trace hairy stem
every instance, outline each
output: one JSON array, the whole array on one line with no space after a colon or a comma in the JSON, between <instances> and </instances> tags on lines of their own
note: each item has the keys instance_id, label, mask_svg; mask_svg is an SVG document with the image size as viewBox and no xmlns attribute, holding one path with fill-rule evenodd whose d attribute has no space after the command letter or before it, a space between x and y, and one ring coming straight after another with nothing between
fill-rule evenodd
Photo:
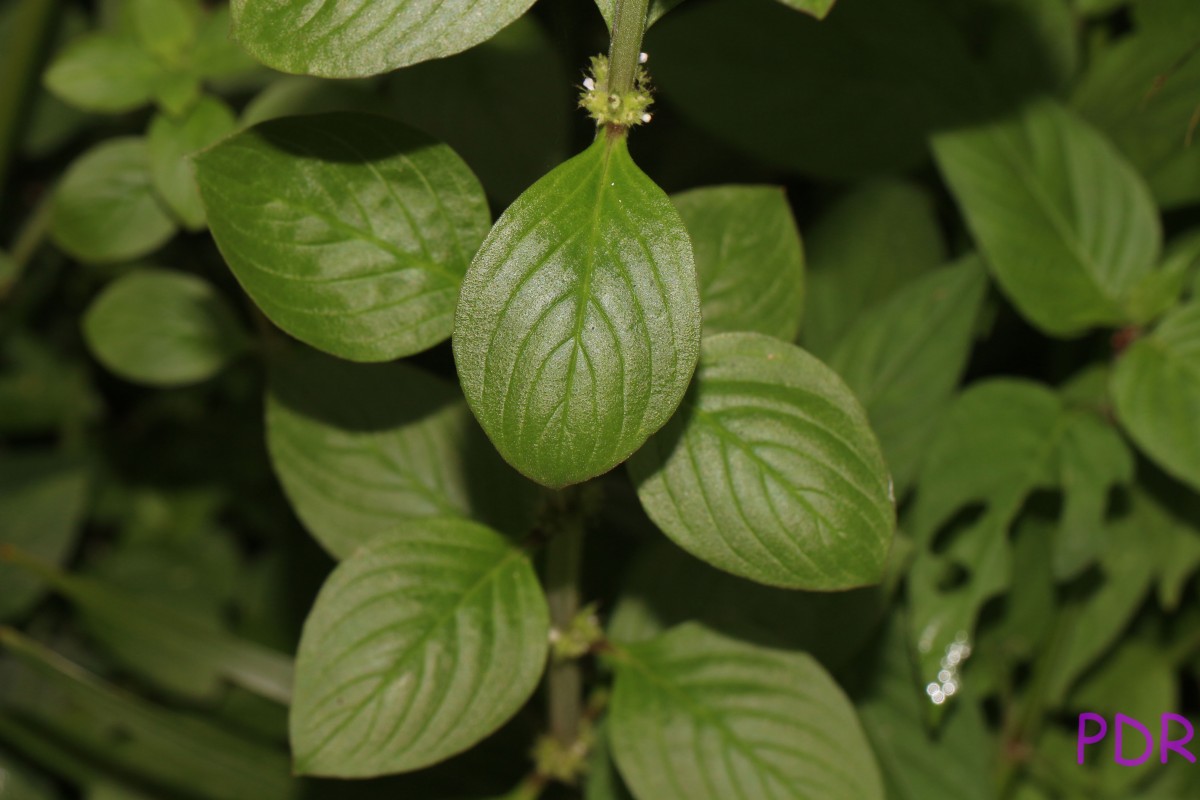
<instances>
[{"instance_id":1,"label":"hairy stem","mask_svg":"<svg viewBox=\"0 0 1200 800\"><path fill-rule=\"evenodd\" d=\"M648 13L649 0L616 0L609 58L609 77L608 90L614 94L624 94L633 90Z\"/></svg>"},{"instance_id":2,"label":"hairy stem","mask_svg":"<svg viewBox=\"0 0 1200 800\"><path fill-rule=\"evenodd\" d=\"M56 16L58 0L22 0L12 17L9 38L0 57L0 75L4 76L0 83L0 192L4 189L10 159L24 125L32 87L42 59L43 46L47 40Z\"/></svg>"},{"instance_id":3,"label":"hairy stem","mask_svg":"<svg viewBox=\"0 0 1200 800\"><path fill-rule=\"evenodd\" d=\"M547 560L546 573L548 601L553 629L558 632L566 631L579 611L583 532L583 519L576 509L564 509L557 520L558 526L547 546ZM565 747L572 745L578 737L583 714L582 671L577 659L553 659L549 669L548 684L549 726L551 735Z\"/></svg>"}]
</instances>

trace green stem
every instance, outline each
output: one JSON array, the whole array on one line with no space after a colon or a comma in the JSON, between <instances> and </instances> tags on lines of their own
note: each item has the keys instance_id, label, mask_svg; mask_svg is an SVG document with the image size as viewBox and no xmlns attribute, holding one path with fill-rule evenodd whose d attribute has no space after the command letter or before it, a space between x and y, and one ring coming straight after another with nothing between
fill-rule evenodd
<instances>
[{"instance_id":1,"label":"green stem","mask_svg":"<svg viewBox=\"0 0 1200 800\"><path fill-rule=\"evenodd\" d=\"M30 261L41 246L49 232L52 218L53 201L54 191L52 187L46 190L16 236L10 252L10 271L4 275L0 275L0 301L5 298L17 282Z\"/></svg>"},{"instance_id":2,"label":"green stem","mask_svg":"<svg viewBox=\"0 0 1200 800\"><path fill-rule=\"evenodd\" d=\"M556 521L558 526L547 546L546 580L548 601L553 629L558 632L566 631L579 611L582 559L583 521L578 509L563 508ZM583 686L581 666L576 658L551 661L548 676L549 729L552 736L565 747L572 745L578 737L583 713ZM572 502L567 500L565 506Z\"/></svg>"},{"instance_id":3,"label":"green stem","mask_svg":"<svg viewBox=\"0 0 1200 800\"><path fill-rule=\"evenodd\" d=\"M0 75L4 76L0 84L0 193L2 193L7 176L9 162L26 120L26 112L34 77L41 64L43 48L56 16L58 0L21 0L21 4L13 15L9 37L0 60Z\"/></svg>"},{"instance_id":4,"label":"green stem","mask_svg":"<svg viewBox=\"0 0 1200 800\"><path fill-rule=\"evenodd\" d=\"M648 13L649 0L616 0L609 58L609 91L614 94L624 94L633 90Z\"/></svg>"}]
</instances>

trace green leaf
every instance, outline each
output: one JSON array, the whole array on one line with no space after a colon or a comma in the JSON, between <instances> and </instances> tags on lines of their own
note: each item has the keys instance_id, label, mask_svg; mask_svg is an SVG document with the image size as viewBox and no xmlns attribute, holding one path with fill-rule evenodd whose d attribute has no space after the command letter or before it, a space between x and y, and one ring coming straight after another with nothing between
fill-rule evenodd
<instances>
[{"instance_id":1,"label":"green leaf","mask_svg":"<svg viewBox=\"0 0 1200 800\"><path fill-rule=\"evenodd\" d=\"M881 800L884 796L878 770L854 710L838 685L807 655L747 645L690 623L652 641L629 646L613 659L616 675L609 722L612 748L621 773L638 800L725 800L736 797L842 800Z\"/></svg>"},{"instance_id":2,"label":"green leaf","mask_svg":"<svg viewBox=\"0 0 1200 800\"><path fill-rule=\"evenodd\" d=\"M1082 115L1106 133L1148 181L1160 203L1170 209L1200 200L1200 149L1192 134L1196 110L1200 103L1200 59L1195 48L1200 38L1200 7L1189 0L1149 0L1132 4L1133 30L1099 51L1073 93L1072 104Z\"/></svg>"},{"instance_id":3,"label":"green leaf","mask_svg":"<svg viewBox=\"0 0 1200 800\"><path fill-rule=\"evenodd\" d=\"M133 110L149 103L155 95L160 81L160 68L150 55L131 37L105 33L92 33L79 38L62 50L46 70L44 81L47 88L66 103L95 113L120 113Z\"/></svg>"},{"instance_id":4,"label":"green leaf","mask_svg":"<svg viewBox=\"0 0 1200 800\"><path fill-rule=\"evenodd\" d=\"M281 76L274 80L247 104L242 112L241 121L244 128L277 118L336 112L375 112L379 107L380 101L372 81L333 81L309 77Z\"/></svg>"},{"instance_id":5,"label":"green leaf","mask_svg":"<svg viewBox=\"0 0 1200 800\"><path fill-rule=\"evenodd\" d=\"M220 5L208 10L202 18L190 59L192 71L197 77L210 80L225 81L253 76L257 73L264 72L263 68L246 53L231 36L231 13L228 5Z\"/></svg>"},{"instance_id":6,"label":"green leaf","mask_svg":"<svg viewBox=\"0 0 1200 800\"><path fill-rule=\"evenodd\" d=\"M156 198L151 186L148 150L142 138L122 137L107 140L89 150L72 164L55 191L51 236L56 244L74 258L87 263L107 263L131 260L153 253L175 234L175 224Z\"/></svg>"},{"instance_id":7,"label":"green leaf","mask_svg":"<svg viewBox=\"0 0 1200 800\"><path fill-rule=\"evenodd\" d=\"M547 486L559 487L589 479L621 463L666 422L681 400L698 358L701 322L693 257L686 229L667 197L631 160L625 138L601 134L589 149L555 169L526 192L501 217L476 256L464 281L454 331L454 354L467 402L501 454L522 473Z\"/></svg>"},{"instance_id":8,"label":"green leaf","mask_svg":"<svg viewBox=\"0 0 1200 800\"><path fill-rule=\"evenodd\" d=\"M214 97L203 97L183 118L175 119L164 114L156 115L147 131L147 142L153 186L187 230L198 231L205 227L205 217L189 156L221 139L236 129L236 121L233 112L225 103Z\"/></svg>"},{"instance_id":9,"label":"green leaf","mask_svg":"<svg viewBox=\"0 0 1200 800\"><path fill-rule=\"evenodd\" d=\"M14 546L47 562L57 564L63 562L73 548L84 515L89 483L88 470L77 459L53 453L14 452L6 452L0 463L0 546ZM44 594L44 582L36 576L0 562L0 619L10 619L25 614Z\"/></svg>"},{"instance_id":10,"label":"green leaf","mask_svg":"<svg viewBox=\"0 0 1200 800\"><path fill-rule=\"evenodd\" d=\"M920 277L865 314L847 331L828 364L843 378L865 408L894 479L896 496L903 496L915 478L938 421L948 403L965 368L974 338L974 329L988 284L980 262L973 258L960 265L944 268Z\"/></svg>"},{"instance_id":11,"label":"green leaf","mask_svg":"<svg viewBox=\"0 0 1200 800\"><path fill-rule=\"evenodd\" d=\"M527 16L510 25L490 40L459 55L416 65L388 76L384 89L391 100L390 109L399 119L447 143L472 167L491 197L504 206L567 157L572 118L571 74L565 68L555 42L533 16Z\"/></svg>"},{"instance_id":12,"label":"green leaf","mask_svg":"<svg viewBox=\"0 0 1200 800\"><path fill-rule=\"evenodd\" d=\"M225 681L286 705L291 700L292 664L289 658L253 643L237 638L202 616L181 612L99 580L63 573L22 553L14 559L32 573L41 577L78 607L86 630L123 664L167 690L197 698L213 697Z\"/></svg>"},{"instance_id":13,"label":"green leaf","mask_svg":"<svg viewBox=\"0 0 1200 800\"><path fill-rule=\"evenodd\" d=\"M837 0L780 0L784 5L807 14L818 19L824 19L832 9Z\"/></svg>"},{"instance_id":14,"label":"green leaf","mask_svg":"<svg viewBox=\"0 0 1200 800\"><path fill-rule=\"evenodd\" d=\"M919 547L909 578L913 633L919 658L922 685L934 681L945 668L944 660L965 645L973 648L977 615L986 601L1007 589L1013 578L1009 531L1029 496L1035 491L1061 489L1065 494L1060 529L1097 532L1103 524L1109 489L1132 480L1132 463L1117 433L1092 412L1066 407L1061 398L1040 384L1016 379L994 379L976 384L961 394L946 414L924 460L908 526ZM1061 557L1063 572L1086 563L1096 553L1085 550Z\"/></svg>"},{"instance_id":15,"label":"green leaf","mask_svg":"<svg viewBox=\"0 0 1200 800\"><path fill-rule=\"evenodd\" d=\"M193 275L168 270L142 269L127 274L112 283L97 297L84 316L83 327L87 344L95 356L111 371L131 381L158 386L176 386L194 383L212 378L248 347L247 336L223 297L206 281Z\"/></svg>"},{"instance_id":16,"label":"green leaf","mask_svg":"<svg viewBox=\"0 0 1200 800\"><path fill-rule=\"evenodd\" d=\"M22 762L12 757L4 750L0 748L0 797L4 800L57 800L59 795L52 780L48 777L24 766Z\"/></svg>"},{"instance_id":17,"label":"green leaf","mask_svg":"<svg viewBox=\"0 0 1200 800\"><path fill-rule=\"evenodd\" d=\"M0 726L25 724L42 732L50 733L73 753L85 753L91 760L154 787L161 787L156 796L180 794L207 800L288 800L295 792L283 752L231 733L203 719L156 706L104 682L55 653L9 629L0 629L0 646L16 658L3 661L4 680L0 682Z\"/></svg>"},{"instance_id":18,"label":"green leaf","mask_svg":"<svg viewBox=\"0 0 1200 800\"><path fill-rule=\"evenodd\" d=\"M948 714L943 724L935 731L927 726L923 704L930 702L922 687L918 688L916 675L905 633L905 615L901 611L891 618L881 635L881 651L875 663L871 683L858 709L862 724L877 756L887 789L887 796L893 800L931 800L936 797L959 800L994 800L998 793L983 776L994 774L993 753L998 752L982 713L975 703L958 703Z\"/></svg>"},{"instance_id":19,"label":"green leaf","mask_svg":"<svg viewBox=\"0 0 1200 800\"><path fill-rule=\"evenodd\" d=\"M724 334L706 338L694 387L673 420L630 460L629 469L644 508L657 525L681 547L714 566L761 583L783 587L823 590L844 589L877 582L882 575L895 524L890 482L879 447L860 405L842 381L822 363L796 346L758 334Z\"/></svg>"},{"instance_id":20,"label":"green leaf","mask_svg":"<svg viewBox=\"0 0 1200 800\"><path fill-rule=\"evenodd\" d=\"M49 347L44 340L18 334L7 338L0 347L0 358L6 366L0 377L0 432L7 434L37 434L78 425L96 417L101 405L99 397L89 382L87 370L78 362Z\"/></svg>"},{"instance_id":21,"label":"green leaf","mask_svg":"<svg viewBox=\"0 0 1200 800\"><path fill-rule=\"evenodd\" d=\"M198 31L201 15L201 8L196 0L130 0L128 13L135 33L144 49L167 63L178 63L193 43Z\"/></svg>"},{"instance_id":22,"label":"green leaf","mask_svg":"<svg viewBox=\"0 0 1200 800\"><path fill-rule=\"evenodd\" d=\"M428 349L450 335L460 280L488 228L489 216L485 196L467 166L449 149L393 120L364 114L339 113L268 121L238 134L199 155L195 161L200 190L213 236L236 277L267 317L296 338L340 357L358 361L386 361Z\"/></svg>"},{"instance_id":23,"label":"green leaf","mask_svg":"<svg viewBox=\"0 0 1200 800\"><path fill-rule=\"evenodd\" d=\"M1063 618L1053 660L1048 661L1045 679L1046 702L1053 709L1064 701L1073 685L1101 656L1118 642L1146 597L1154 579L1156 554L1146 544L1148 528L1159 525L1158 513L1142 492L1131 492L1130 510L1124 515L1104 525L1104 549L1098 578L1084 583L1060 600Z\"/></svg>"},{"instance_id":24,"label":"green leaf","mask_svg":"<svg viewBox=\"0 0 1200 800\"><path fill-rule=\"evenodd\" d=\"M647 27L651 26L664 15L684 0L650 0L647 13ZM614 14L618 0L596 0L596 4L600 11L609 30L613 28Z\"/></svg>"},{"instance_id":25,"label":"green leaf","mask_svg":"<svg viewBox=\"0 0 1200 800\"><path fill-rule=\"evenodd\" d=\"M807 652L835 673L853 659L873 637L886 608L883 588L877 586L845 592L799 592L756 584L710 567L661 538L646 545L630 567L609 622L608 636L615 640L628 643L649 639L678 624L694 620L714 630L745 641L783 649Z\"/></svg>"},{"instance_id":26,"label":"green leaf","mask_svg":"<svg viewBox=\"0 0 1200 800\"><path fill-rule=\"evenodd\" d=\"M389 535L415 520L438 517L475 518L515 535L525 534L533 524L534 487L504 464L476 424L455 387L409 364L354 365L304 350L273 361L267 405L267 441L274 467L293 507L306 526L333 555L344 558L379 535Z\"/></svg>"},{"instance_id":27,"label":"green leaf","mask_svg":"<svg viewBox=\"0 0 1200 800\"><path fill-rule=\"evenodd\" d=\"M1135 326L1143 326L1156 321L1178 304L1185 291L1187 282L1197 273L1197 268L1200 264L1200 231L1194 230L1173 239L1168 246L1159 269L1145 277L1133 289L1128 298L1128 306L1131 323Z\"/></svg>"},{"instance_id":28,"label":"green leaf","mask_svg":"<svg viewBox=\"0 0 1200 800\"><path fill-rule=\"evenodd\" d=\"M907 0L853 0L821 22L772 0L712 0L686 4L649 30L645 49L653 55L650 66L663 95L686 120L727 144L770 165L829 180L845 181L900 172L924 162L931 133L1005 112L1020 98L1055 90L1073 74L1073 59L1059 54L1078 37L1064 0ZM697 58L696 53L721 53L721 58ZM880 135L880 124L886 119L887 134Z\"/></svg>"},{"instance_id":29,"label":"green leaf","mask_svg":"<svg viewBox=\"0 0 1200 800\"><path fill-rule=\"evenodd\" d=\"M592 747L586 774L583 800L634 800L612 761L611 746L607 722L602 722L593 729L594 741Z\"/></svg>"},{"instance_id":30,"label":"green leaf","mask_svg":"<svg viewBox=\"0 0 1200 800\"><path fill-rule=\"evenodd\" d=\"M889 180L866 184L839 199L816 222L806 236L808 263L808 306L800 343L819 357L829 357L852 327L860 323L865 313L926 272L944 263L946 250L932 196L918 185Z\"/></svg>"},{"instance_id":31,"label":"green leaf","mask_svg":"<svg viewBox=\"0 0 1200 800\"><path fill-rule=\"evenodd\" d=\"M298 773L358 778L414 770L468 749L508 720L531 696L544 669L548 646L549 620L547 603L527 555L492 530L462 520L415 521L359 550L337 567L323 588L306 623L297 659L297 676L290 734Z\"/></svg>"},{"instance_id":32,"label":"green leaf","mask_svg":"<svg viewBox=\"0 0 1200 800\"><path fill-rule=\"evenodd\" d=\"M232 0L236 37L243 47L262 63L284 72L342 78L371 76L420 62L456 54L483 42L520 17L532 6L534 0L493 0L482 6L469 0L448 0L431 5L417 0L318 0L314 3L267 0Z\"/></svg>"},{"instance_id":33,"label":"green leaf","mask_svg":"<svg viewBox=\"0 0 1200 800\"><path fill-rule=\"evenodd\" d=\"M1073 337L1095 326L1120 324L1130 319L1127 304L1132 289L1153 270L1160 253L1162 233L1156 209L1146 185L1109 142L1087 124L1052 101L1033 102L1015 119L939 135L933 144L939 164L997 281L1019 310L1036 326L1052 336Z\"/></svg>"},{"instance_id":34,"label":"green leaf","mask_svg":"<svg viewBox=\"0 0 1200 800\"><path fill-rule=\"evenodd\" d=\"M185 72L171 72L164 74L157 87L155 95L155 100L158 106L169 115L175 117L180 117L188 113L191 109L202 98L202 89L201 82L194 76Z\"/></svg>"},{"instance_id":35,"label":"green leaf","mask_svg":"<svg viewBox=\"0 0 1200 800\"><path fill-rule=\"evenodd\" d=\"M697 270L705 334L745 331L766 334L790 341L796 338L804 308L804 256L799 234L783 189L777 187L753 186L727 186L698 189L675 195L671 198L691 236Z\"/></svg>"},{"instance_id":36,"label":"green leaf","mask_svg":"<svg viewBox=\"0 0 1200 800\"><path fill-rule=\"evenodd\" d=\"M1175 310L1149 335L1135 342L1119 359L1112 376L1111 388L1118 418L1135 443L1170 474L1196 488L1200 488L1200 452L1195 445L1200 439L1200 303L1192 302Z\"/></svg>"}]
</instances>

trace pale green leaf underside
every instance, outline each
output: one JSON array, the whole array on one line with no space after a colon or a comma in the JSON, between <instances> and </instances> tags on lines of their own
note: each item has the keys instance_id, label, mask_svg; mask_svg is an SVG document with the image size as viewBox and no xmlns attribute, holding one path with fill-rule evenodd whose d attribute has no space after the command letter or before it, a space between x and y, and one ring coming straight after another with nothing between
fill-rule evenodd
<instances>
[{"instance_id":1,"label":"pale green leaf underside","mask_svg":"<svg viewBox=\"0 0 1200 800\"><path fill-rule=\"evenodd\" d=\"M344 558L379 535L392 533L409 521L434 517L475 518L514 534L526 532L532 522L533 486L510 469L498 456L474 420L455 387L407 363L357 365L306 351L287 354L273 363L267 403L267 441L273 466L298 517L331 554Z\"/></svg>"},{"instance_id":2,"label":"pale green leaf underside","mask_svg":"<svg viewBox=\"0 0 1200 800\"><path fill-rule=\"evenodd\" d=\"M1139 447L1168 472L1200 491L1200 335L1200 304L1192 303L1175 311L1149 336L1136 342L1118 361L1112 377L1112 392L1119 420Z\"/></svg>"},{"instance_id":3,"label":"pale green leaf underside","mask_svg":"<svg viewBox=\"0 0 1200 800\"><path fill-rule=\"evenodd\" d=\"M297 676L290 728L297 770L303 774L360 777L415 770L468 749L509 719L532 694L543 671L548 648L549 620L545 597L527 555L495 532L468 522L434 520L410 523L391 537L382 537L341 563L325 584L306 623L297 658Z\"/></svg>"},{"instance_id":4,"label":"pale green leaf underside","mask_svg":"<svg viewBox=\"0 0 1200 800\"><path fill-rule=\"evenodd\" d=\"M1052 336L1075 336L1097 325L1119 324L1128 320L1127 300L1132 288L1154 268L1161 249L1161 229L1154 202L1144 182L1106 139L1066 109L1049 100L1033 103L1016 119L941 135L933 140L937 160L996 279L1014 304L1035 325Z\"/></svg>"},{"instance_id":5,"label":"pale green leaf underside","mask_svg":"<svg viewBox=\"0 0 1200 800\"><path fill-rule=\"evenodd\" d=\"M395 121L366 114L338 113L266 121L221 143L196 158L197 176L211 231L239 282L264 313L285 331L319 349L355 361L385 361L425 350L450 335L460 280L490 224L486 198L473 174L452 150Z\"/></svg>"},{"instance_id":6,"label":"pale green leaf underside","mask_svg":"<svg viewBox=\"0 0 1200 800\"><path fill-rule=\"evenodd\" d=\"M212 377L247 347L246 335L226 302L209 283L194 275L157 269L146 269L129 273L111 284L97 297L84 316L83 329L90 350L110 371L129 380L156 386L175 386L199 382Z\"/></svg>"},{"instance_id":7,"label":"pale green leaf underside","mask_svg":"<svg viewBox=\"0 0 1200 800\"><path fill-rule=\"evenodd\" d=\"M693 372L699 350L700 314L693 258L686 230L668 198L632 161L624 139L601 135L589 149L562 165L529 189L504 213L478 253L463 284L454 336L454 351L463 390L472 409L500 453L521 472L545 485L559 487L589 479L618 465L665 423L680 401Z\"/></svg>"},{"instance_id":8,"label":"pale green leaf underside","mask_svg":"<svg viewBox=\"0 0 1200 800\"><path fill-rule=\"evenodd\" d=\"M266 65L285 72L326 77L366 77L424 61L456 54L486 40L525 13L535 0L440 0L284 0L232 0L235 36L246 50Z\"/></svg>"},{"instance_id":9,"label":"pale green leaf underside","mask_svg":"<svg viewBox=\"0 0 1200 800\"><path fill-rule=\"evenodd\" d=\"M55 192L51 236L56 245L78 260L88 263L110 263L132 260L149 254L167 242L176 230L174 223L152 191L147 147L141 138L121 137L107 140L85 153L70 166Z\"/></svg>"},{"instance_id":10,"label":"pale green leaf underside","mask_svg":"<svg viewBox=\"0 0 1200 800\"><path fill-rule=\"evenodd\" d=\"M805 293L804 254L799 234L783 188L763 186L720 186L693 190L672 196L672 201L687 227L693 246L701 300L704 335L726 332L759 332L790 341L796 338L802 317Z\"/></svg>"},{"instance_id":11,"label":"pale green leaf underside","mask_svg":"<svg viewBox=\"0 0 1200 800\"><path fill-rule=\"evenodd\" d=\"M729 800L734 797L761 800L882 800L884 794L879 772L852 705L832 678L809 655L754 646L689 623L649 642L633 645L616 662L616 679L611 704L610 741L618 767L638 800Z\"/></svg>"},{"instance_id":12,"label":"pale green leaf underside","mask_svg":"<svg viewBox=\"0 0 1200 800\"><path fill-rule=\"evenodd\" d=\"M712 565L757 582L789 588L842 589L876 582L881 576L895 525L888 472L864 411L845 384L826 366L796 346L760 334L724 334L706 338L694 387L673 419L628 462L640 499L651 519L677 544Z\"/></svg>"}]
</instances>

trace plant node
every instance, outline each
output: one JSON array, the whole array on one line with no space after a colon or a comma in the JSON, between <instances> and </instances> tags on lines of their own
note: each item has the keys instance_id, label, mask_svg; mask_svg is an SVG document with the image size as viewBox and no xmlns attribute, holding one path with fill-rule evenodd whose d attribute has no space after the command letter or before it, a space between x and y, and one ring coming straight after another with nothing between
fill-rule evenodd
<instances>
[{"instance_id":1,"label":"plant node","mask_svg":"<svg viewBox=\"0 0 1200 800\"><path fill-rule=\"evenodd\" d=\"M579 736L569 744L565 744L553 736L541 736L536 743L532 754L537 774L568 785L575 785L587 770L589 756L594 738L592 725L584 723L581 727Z\"/></svg>"},{"instance_id":2,"label":"plant node","mask_svg":"<svg viewBox=\"0 0 1200 800\"><path fill-rule=\"evenodd\" d=\"M633 89L626 92L611 92L609 88L609 62L607 56L599 55L592 58L590 72L584 80L579 104L599 125L603 125L627 128L650 122L652 117L648 110L653 101L648 73L640 63L636 69Z\"/></svg>"},{"instance_id":3,"label":"plant node","mask_svg":"<svg viewBox=\"0 0 1200 800\"><path fill-rule=\"evenodd\" d=\"M594 647L604 639L604 633L596 612L596 605L591 603L574 616L566 627L561 630L556 628L551 631L551 644L555 660L566 660L579 658L591 652Z\"/></svg>"}]
</instances>

